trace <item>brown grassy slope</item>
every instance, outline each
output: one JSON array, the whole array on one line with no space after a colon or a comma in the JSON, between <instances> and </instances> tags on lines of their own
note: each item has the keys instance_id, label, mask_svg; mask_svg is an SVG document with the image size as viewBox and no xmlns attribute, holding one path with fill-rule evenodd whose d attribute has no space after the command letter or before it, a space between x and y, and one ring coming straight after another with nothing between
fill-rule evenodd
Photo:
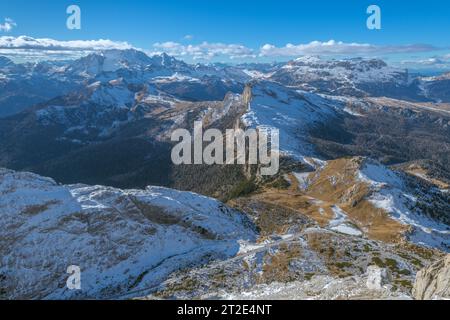
<instances>
[{"instance_id":1,"label":"brown grassy slope","mask_svg":"<svg viewBox=\"0 0 450 320\"><path fill-rule=\"evenodd\" d=\"M390 218L388 213L375 207L367 200L371 192L368 184L357 179L357 172L363 163L364 158L345 158L331 161L323 168L309 175L310 184L306 190L300 190L296 178L292 175L287 176L292 185L286 189L261 186L259 192L244 198L230 201L230 205L237 206L247 212L246 203L257 202L265 204L271 210L258 210L258 216L256 220L262 230L263 236L289 229L293 221L300 216L305 216L312 219L321 227L326 227L334 217L332 207L337 205L347 213L348 219L371 239L389 242L399 242L403 240L403 236L410 228Z\"/></svg>"},{"instance_id":2,"label":"brown grassy slope","mask_svg":"<svg viewBox=\"0 0 450 320\"><path fill-rule=\"evenodd\" d=\"M346 158L330 161L329 160L328 165L318 172L311 178L313 182L309 187L307 191L308 195L317 199L338 205L343 210L346 212L351 221L367 234L370 238L389 242L401 240L401 235L408 231L408 227L390 218L387 212L381 209L374 207L367 199L371 192L368 184L357 179L357 171L362 166L364 159L358 157L356 158Z\"/></svg>"}]
</instances>

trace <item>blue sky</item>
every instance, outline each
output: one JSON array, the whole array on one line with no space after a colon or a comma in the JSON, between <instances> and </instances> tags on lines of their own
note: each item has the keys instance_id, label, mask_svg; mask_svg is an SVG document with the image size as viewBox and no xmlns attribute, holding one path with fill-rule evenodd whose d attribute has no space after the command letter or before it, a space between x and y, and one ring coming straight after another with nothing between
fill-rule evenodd
<instances>
[{"instance_id":1,"label":"blue sky","mask_svg":"<svg viewBox=\"0 0 450 320\"><path fill-rule=\"evenodd\" d=\"M1 29L0 36L17 37L23 35L35 38L50 38L58 41L107 39L117 42L126 42L132 46L151 52L166 51L192 61L194 52L199 52L197 58L216 60L285 60L291 58L289 54L316 54L335 55L335 53L380 56L395 62L418 61L432 66L434 62L444 64L449 56L450 39L448 35L450 28L450 2L443 0L411 1L360 0L328 1L323 0L305 1L261 0L257 1L217 0L155 0L151 1L97 0L68 1L64 0L45 0L35 1L15 0L0 2L0 23L14 22L10 30ZM369 30L366 26L366 8L372 4L379 5L382 13L382 30ZM76 3L81 9L82 30L68 30L66 26L66 7ZM339 42L344 43L337 52L322 52L320 48L339 46ZM299 47L294 50L272 50L285 47L289 43ZM361 47L348 47L350 43L369 44L374 48ZM261 55L261 47L267 44L272 45L265 51L268 55ZM318 41L313 50L307 45L313 41ZM337 43L328 43L333 39Z\"/></svg>"}]
</instances>

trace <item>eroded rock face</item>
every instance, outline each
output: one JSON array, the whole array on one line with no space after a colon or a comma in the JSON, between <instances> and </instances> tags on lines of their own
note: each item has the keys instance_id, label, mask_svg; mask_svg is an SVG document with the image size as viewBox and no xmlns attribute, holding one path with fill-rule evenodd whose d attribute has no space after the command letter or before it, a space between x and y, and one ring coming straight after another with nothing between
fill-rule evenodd
<instances>
[{"instance_id":1,"label":"eroded rock face","mask_svg":"<svg viewBox=\"0 0 450 320\"><path fill-rule=\"evenodd\" d=\"M413 291L413 295L415 299L420 300L445 299L450 299L450 255L447 255L445 258L436 262L430 266L419 271L417 275Z\"/></svg>"}]
</instances>

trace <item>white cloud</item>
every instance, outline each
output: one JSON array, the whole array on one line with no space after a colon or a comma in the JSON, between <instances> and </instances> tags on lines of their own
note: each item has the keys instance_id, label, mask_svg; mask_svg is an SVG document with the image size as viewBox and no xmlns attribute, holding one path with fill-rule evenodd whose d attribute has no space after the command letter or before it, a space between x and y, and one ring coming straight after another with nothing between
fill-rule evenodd
<instances>
[{"instance_id":1,"label":"white cloud","mask_svg":"<svg viewBox=\"0 0 450 320\"><path fill-rule=\"evenodd\" d=\"M129 49L133 47L126 42L117 42L109 40L85 40L61 41L45 38L38 39L26 36L12 37L2 36L4 37L0 37L0 49L20 49L37 50L68 51L91 51L113 49Z\"/></svg>"},{"instance_id":2,"label":"white cloud","mask_svg":"<svg viewBox=\"0 0 450 320\"><path fill-rule=\"evenodd\" d=\"M2 24L0 24L0 31L3 32L10 32L13 28L17 26L17 25L13 20L9 18L5 18L4 23Z\"/></svg>"},{"instance_id":3,"label":"white cloud","mask_svg":"<svg viewBox=\"0 0 450 320\"><path fill-rule=\"evenodd\" d=\"M339 41L332 40L325 42L315 41L305 44L297 44L299 45L288 44L283 47L279 47L269 44L264 45L260 49L260 56L265 57L292 57L304 55L337 55L346 54L350 55L373 54L411 53L412 52L424 52L436 50L434 46L417 44L415 45L393 46L379 46L371 44L359 43L347 43Z\"/></svg>"},{"instance_id":4,"label":"white cloud","mask_svg":"<svg viewBox=\"0 0 450 320\"><path fill-rule=\"evenodd\" d=\"M236 44L210 43L206 42L196 45L185 45L175 42L165 42L163 43L157 43L153 44L154 51L150 53L156 54L164 52L170 55L178 57L189 57L195 60L210 60L216 57L226 57L233 59L255 58L256 56L253 50L242 45Z\"/></svg>"},{"instance_id":5,"label":"white cloud","mask_svg":"<svg viewBox=\"0 0 450 320\"><path fill-rule=\"evenodd\" d=\"M190 34L188 34L184 36L184 39L187 40L193 40L194 36Z\"/></svg>"}]
</instances>

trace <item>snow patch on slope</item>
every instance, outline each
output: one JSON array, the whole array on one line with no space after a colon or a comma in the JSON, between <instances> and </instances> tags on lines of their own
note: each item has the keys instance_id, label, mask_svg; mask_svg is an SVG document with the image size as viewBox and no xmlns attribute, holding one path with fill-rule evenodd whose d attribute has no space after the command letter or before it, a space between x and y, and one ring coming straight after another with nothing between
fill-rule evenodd
<instances>
[{"instance_id":1,"label":"snow patch on slope","mask_svg":"<svg viewBox=\"0 0 450 320\"><path fill-rule=\"evenodd\" d=\"M107 106L122 107L130 107L135 100L135 94L129 90L125 86L118 84L120 85L112 85L102 86L95 90L91 96L90 101L99 105Z\"/></svg>"},{"instance_id":2,"label":"snow patch on slope","mask_svg":"<svg viewBox=\"0 0 450 320\"><path fill-rule=\"evenodd\" d=\"M335 215L334 219L330 221L329 226L330 229L344 234L355 236L361 236L362 232L352 225L350 223L348 220L347 214L340 208L337 206L332 206L332 210Z\"/></svg>"}]
</instances>

